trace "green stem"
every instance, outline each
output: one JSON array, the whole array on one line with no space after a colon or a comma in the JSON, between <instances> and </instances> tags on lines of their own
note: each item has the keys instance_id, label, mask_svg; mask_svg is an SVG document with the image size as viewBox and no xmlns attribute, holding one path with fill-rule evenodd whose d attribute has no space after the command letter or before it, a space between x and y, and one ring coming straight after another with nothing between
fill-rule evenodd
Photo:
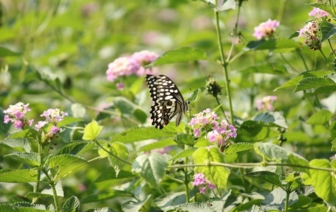
<instances>
[{"instance_id":1,"label":"green stem","mask_svg":"<svg viewBox=\"0 0 336 212\"><path fill-rule=\"evenodd\" d=\"M251 168L263 166L263 167L270 166L281 166L290 167L301 168L317 170L321 171L336 172L336 169L330 168L319 167L307 166L291 164L269 162L267 163L263 162L259 163L234 163L230 164L226 163L210 162L211 163L203 164L191 164L185 165L187 164L169 166L168 168L175 168L194 167L199 167L218 166L232 168L240 168L249 169Z\"/></svg>"},{"instance_id":2,"label":"green stem","mask_svg":"<svg viewBox=\"0 0 336 212\"><path fill-rule=\"evenodd\" d=\"M37 141L38 147L37 145L38 155L40 155L41 164L40 165L39 169L36 171L38 172L37 175L37 180L35 186L34 184L33 192L36 193L38 192L39 185L40 183L41 171L42 167L41 166L43 159L42 151L42 147L40 143L38 142ZM36 197L32 199L32 202L33 204L37 202L38 201L38 197Z\"/></svg>"},{"instance_id":3,"label":"green stem","mask_svg":"<svg viewBox=\"0 0 336 212\"><path fill-rule=\"evenodd\" d=\"M219 23L219 14L217 10L215 9L214 9L216 24L217 38L220 55L221 59L221 63L225 77L226 85L226 90L228 97L229 103L229 107L231 119L231 124L235 125L234 124L234 117L232 105L232 100L231 96L230 83L227 66L228 66L228 62L225 61L223 47L221 39L221 35Z\"/></svg>"},{"instance_id":4,"label":"green stem","mask_svg":"<svg viewBox=\"0 0 336 212\"><path fill-rule=\"evenodd\" d=\"M223 107L219 100L217 95L216 94L215 98L218 105L219 105L222 112L223 113L226 120L227 121L229 120L227 118Z\"/></svg>"},{"instance_id":5,"label":"green stem","mask_svg":"<svg viewBox=\"0 0 336 212\"><path fill-rule=\"evenodd\" d=\"M290 189L286 189L286 197L285 208L285 212L289 211L288 210L289 204L289 198L291 191Z\"/></svg>"},{"instance_id":6,"label":"green stem","mask_svg":"<svg viewBox=\"0 0 336 212\"><path fill-rule=\"evenodd\" d=\"M189 185L188 172L188 167L185 167L184 169L184 173L185 177L184 181L186 193L186 197L187 203L190 203L190 197L189 188L188 183ZM186 164L188 164L188 157L186 157L185 160L186 160Z\"/></svg>"},{"instance_id":7,"label":"green stem","mask_svg":"<svg viewBox=\"0 0 336 212\"><path fill-rule=\"evenodd\" d=\"M300 49L297 49L296 51L301 59L303 63L306 70L307 72L309 70L304 58Z\"/></svg>"},{"instance_id":8,"label":"green stem","mask_svg":"<svg viewBox=\"0 0 336 212\"><path fill-rule=\"evenodd\" d=\"M55 211L58 212L60 211L59 208L58 196L57 195L56 186L54 180L51 179L53 178L49 176L48 171L47 171L43 169L42 170L44 173L49 182L49 184L51 187L53 192L53 196L55 207Z\"/></svg>"}]
</instances>

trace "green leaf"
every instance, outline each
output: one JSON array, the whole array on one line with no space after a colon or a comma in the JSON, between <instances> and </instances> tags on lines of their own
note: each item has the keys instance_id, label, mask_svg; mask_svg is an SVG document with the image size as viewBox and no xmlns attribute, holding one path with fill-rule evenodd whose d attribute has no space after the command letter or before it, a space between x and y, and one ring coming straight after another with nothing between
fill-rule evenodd
<instances>
[{"instance_id":1,"label":"green leaf","mask_svg":"<svg viewBox=\"0 0 336 212\"><path fill-rule=\"evenodd\" d=\"M86 152L86 151L91 149L95 147L97 145L93 142L79 141L74 141L76 142L71 142L63 146L57 151L55 155L69 154L74 155L80 154Z\"/></svg>"},{"instance_id":2,"label":"green leaf","mask_svg":"<svg viewBox=\"0 0 336 212\"><path fill-rule=\"evenodd\" d=\"M158 58L158 59L149 65L153 66L175 63L191 61L200 60L207 60L207 58L206 53L201 50L195 48L187 47L182 47L177 49L168 51Z\"/></svg>"},{"instance_id":3,"label":"green leaf","mask_svg":"<svg viewBox=\"0 0 336 212\"><path fill-rule=\"evenodd\" d=\"M231 145L225 150L225 154L229 154L245 151L250 150L254 148L254 145L250 143L236 143Z\"/></svg>"},{"instance_id":4,"label":"green leaf","mask_svg":"<svg viewBox=\"0 0 336 212\"><path fill-rule=\"evenodd\" d=\"M51 197L54 195L52 194L44 194L37 192L30 192L25 196L28 198L46 198Z\"/></svg>"},{"instance_id":5,"label":"green leaf","mask_svg":"<svg viewBox=\"0 0 336 212\"><path fill-rule=\"evenodd\" d=\"M111 180L125 179L129 178L133 178L138 177L128 171L122 170L117 174L114 168L110 167L109 167L105 169L104 169L100 176L93 182L101 182Z\"/></svg>"},{"instance_id":6,"label":"green leaf","mask_svg":"<svg viewBox=\"0 0 336 212\"><path fill-rule=\"evenodd\" d=\"M292 204L291 204L289 209L292 210L300 210L300 209L308 207L309 205L312 201L312 199L306 196L300 195L299 196L299 197L298 201Z\"/></svg>"},{"instance_id":7,"label":"green leaf","mask_svg":"<svg viewBox=\"0 0 336 212\"><path fill-rule=\"evenodd\" d=\"M192 212L216 212L216 211L211 209L209 204L205 203L201 203L195 202L197 203L189 203L183 204L178 207L179 210L185 212L185 211Z\"/></svg>"},{"instance_id":8,"label":"green leaf","mask_svg":"<svg viewBox=\"0 0 336 212\"><path fill-rule=\"evenodd\" d=\"M202 96L202 92L203 92L205 88L203 87L201 88L197 88L199 89L194 90L190 97L189 96L188 101L193 102L191 103L196 103L200 100Z\"/></svg>"},{"instance_id":9,"label":"green leaf","mask_svg":"<svg viewBox=\"0 0 336 212\"><path fill-rule=\"evenodd\" d=\"M124 97L114 97L112 101L113 105L118 109L123 116L127 115L131 115L133 116L142 123L144 123L145 122L147 118L147 114L138 106Z\"/></svg>"},{"instance_id":10,"label":"green leaf","mask_svg":"<svg viewBox=\"0 0 336 212\"><path fill-rule=\"evenodd\" d=\"M326 40L331 38L336 32L336 26L333 24L329 22L324 19L323 20L320 26L322 34L321 42L325 41Z\"/></svg>"},{"instance_id":11,"label":"green leaf","mask_svg":"<svg viewBox=\"0 0 336 212\"><path fill-rule=\"evenodd\" d=\"M11 211L20 212L50 212L50 210L47 210L45 206L41 204L34 204L27 202L17 202L13 203L0 203L0 208L1 212L13 212Z\"/></svg>"},{"instance_id":12,"label":"green leaf","mask_svg":"<svg viewBox=\"0 0 336 212\"><path fill-rule=\"evenodd\" d=\"M300 81L294 91L296 92L314 88L314 89L327 86L332 86L336 85L336 84L331 78L323 77L307 77L309 78L305 78Z\"/></svg>"},{"instance_id":13,"label":"green leaf","mask_svg":"<svg viewBox=\"0 0 336 212\"><path fill-rule=\"evenodd\" d=\"M12 148L15 150L20 151L30 152L31 151L31 147L28 139L26 138L6 138L0 142L0 144L3 144Z\"/></svg>"},{"instance_id":14,"label":"green leaf","mask_svg":"<svg viewBox=\"0 0 336 212\"><path fill-rule=\"evenodd\" d=\"M300 43L297 42L291 39L281 38L276 39L263 40L255 41L250 41L246 46L246 50L266 50L285 49L293 49L300 48Z\"/></svg>"},{"instance_id":15,"label":"green leaf","mask_svg":"<svg viewBox=\"0 0 336 212\"><path fill-rule=\"evenodd\" d=\"M114 155L118 157L117 158L109 154L108 155L109 161L111 165L115 169L117 176L120 171L120 170L124 168L126 164L122 161L118 159L119 158L123 159L123 160L128 161L128 158L129 152L127 148L123 143L117 142L112 142L114 143L110 143L110 146L109 151Z\"/></svg>"},{"instance_id":16,"label":"green leaf","mask_svg":"<svg viewBox=\"0 0 336 212\"><path fill-rule=\"evenodd\" d=\"M113 189L109 189L108 191L99 191L98 194L91 195L85 198L80 201L82 204L84 203L88 203L95 202L93 203L104 201L102 200L106 200L116 198L124 198L122 197L128 198L132 198L134 197L133 193L132 193L128 191L117 190Z\"/></svg>"},{"instance_id":17,"label":"green leaf","mask_svg":"<svg viewBox=\"0 0 336 212\"><path fill-rule=\"evenodd\" d=\"M258 143L260 142L256 143L255 142L254 146L256 153L260 155L264 158L268 160L285 161L287 161L289 153L287 150L277 145L270 143Z\"/></svg>"},{"instance_id":18,"label":"green leaf","mask_svg":"<svg viewBox=\"0 0 336 212\"><path fill-rule=\"evenodd\" d=\"M286 123L285 119L281 113L277 112L273 112L269 111L271 112L265 112L257 115L253 120L262 123L267 126L272 127L279 127L288 128L287 124Z\"/></svg>"},{"instance_id":19,"label":"green leaf","mask_svg":"<svg viewBox=\"0 0 336 212\"><path fill-rule=\"evenodd\" d=\"M22 53L16 52L15 52L7 48L0 46L0 57L2 58L16 56L18 56Z\"/></svg>"},{"instance_id":20,"label":"green leaf","mask_svg":"<svg viewBox=\"0 0 336 212\"><path fill-rule=\"evenodd\" d=\"M227 181L230 173L230 170L224 167L218 166L203 166L199 167L195 167L195 173L203 173L209 181L213 184L219 189L225 189L227 185ZM198 164L207 165L211 162L222 163L224 163L224 157L221 152L217 148L213 147L209 149L209 148L205 147L201 147L193 153L192 157L193 157L195 164Z\"/></svg>"},{"instance_id":21,"label":"green leaf","mask_svg":"<svg viewBox=\"0 0 336 212\"><path fill-rule=\"evenodd\" d=\"M149 207L150 209L153 201L151 195L148 195L143 201L139 201L135 202L133 200L125 202L122 205L122 211L125 212L143 211L148 211Z\"/></svg>"},{"instance_id":22,"label":"green leaf","mask_svg":"<svg viewBox=\"0 0 336 212\"><path fill-rule=\"evenodd\" d=\"M186 201L186 197L185 192L179 192L175 191L167 194L167 193L155 199L155 203L160 209L164 211L168 211L171 210L180 205L185 204Z\"/></svg>"},{"instance_id":23,"label":"green leaf","mask_svg":"<svg viewBox=\"0 0 336 212\"><path fill-rule=\"evenodd\" d=\"M331 124L329 128L330 135L331 139L334 139L332 140L336 139L336 120L334 120Z\"/></svg>"},{"instance_id":24,"label":"green leaf","mask_svg":"<svg viewBox=\"0 0 336 212\"><path fill-rule=\"evenodd\" d=\"M237 129L237 136L236 140L243 142L254 142L261 141L269 137L271 133L270 128L266 126L265 126L257 121L249 120L245 121L244 121L240 127L240 128Z\"/></svg>"},{"instance_id":25,"label":"green leaf","mask_svg":"<svg viewBox=\"0 0 336 212\"><path fill-rule=\"evenodd\" d=\"M76 212L74 211L79 211L80 207L80 200L75 196L71 196L70 198L66 200L62 207L63 209L63 211L69 211L69 212L71 211Z\"/></svg>"},{"instance_id":26,"label":"green leaf","mask_svg":"<svg viewBox=\"0 0 336 212\"><path fill-rule=\"evenodd\" d=\"M84 120L80 118L70 117L65 117L63 120L57 123L57 127L61 127L72 124L73 123L80 122Z\"/></svg>"},{"instance_id":27,"label":"green leaf","mask_svg":"<svg viewBox=\"0 0 336 212\"><path fill-rule=\"evenodd\" d=\"M65 154L61 154L63 155L57 155L49 157L47 161L46 162L46 166L47 164L49 168L61 167L64 168L64 167L69 165L73 163L80 162L85 162L87 161L83 158L75 155Z\"/></svg>"},{"instance_id":28,"label":"green leaf","mask_svg":"<svg viewBox=\"0 0 336 212\"><path fill-rule=\"evenodd\" d=\"M263 200L264 199L253 199L245 203L241 204L234 209L233 212L247 211L251 211L248 209L251 209L253 205L261 205L261 204Z\"/></svg>"},{"instance_id":29,"label":"green leaf","mask_svg":"<svg viewBox=\"0 0 336 212\"><path fill-rule=\"evenodd\" d=\"M267 211L271 211L273 208L277 209L281 208L285 208L286 197L287 193L281 188L277 188L267 195L262 203ZM288 199L288 204L291 205L298 201L298 196L295 191L294 191L290 193ZM267 208L267 207L271 207L272 208Z\"/></svg>"},{"instance_id":30,"label":"green leaf","mask_svg":"<svg viewBox=\"0 0 336 212\"><path fill-rule=\"evenodd\" d=\"M153 142L147 145L142 146L139 150L140 151L144 152L148 152L155 149L159 149L164 148L170 146L176 146L176 143L170 138L166 139L156 141L158 142L153 141Z\"/></svg>"},{"instance_id":31,"label":"green leaf","mask_svg":"<svg viewBox=\"0 0 336 212\"><path fill-rule=\"evenodd\" d=\"M193 146L197 142L192 135L183 133L184 134L176 134L175 138L174 136L174 141L179 144L184 144L189 146Z\"/></svg>"},{"instance_id":32,"label":"green leaf","mask_svg":"<svg viewBox=\"0 0 336 212\"><path fill-rule=\"evenodd\" d=\"M36 169L4 169L0 170L0 182L17 183L37 182L37 175L38 173Z\"/></svg>"},{"instance_id":33,"label":"green leaf","mask_svg":"<svg viewBox=\"0 0 336 212\"><path fill-rule=\"evenodd\" d=\"M312 71L304 72L293 78L288 81L279 87L275 89L275 91L281 89L293 87L297 87L300 81L305 78L318 77L322 77L332 73L334 72L332 71L318 70L320 71Z\"/></svg>"},{"instance_id":34,"label":"green leaf","mask_svg":"<svg viewBox=\"0 0 336 212\"><path fill-rule=\"evenodd\" d=\"M294 153L290 153L288 156L288 162L287 160L288 164L290 164L300 166L304 166L308 167L309 166L309 162L304 158ZM307 174L308 170L307 168L295 167L296 166L292 167L293 170L301 172L306 172Z\"/></svg>"},{"instance_id":35,"label":"green leaf","mask_svg":"<svg viewBox=\"0 0 336 212\"><path fill-rule=\"evenodd\" d=\"M247 173L246 176L255 178L263 180L268 182L279 187L282 187L281 176L273 172L265 171L257 171L259 172L255 172Z\"/></svg>"},{"instance_id":36,"label":"green leaf","mask_svg":"<svg viewBox=\"0 0 336 212\"><path fill-rule=\"evenodd\" d=\"M88 141L92 140L96 140L103 127L99 125L98 124L97 122L93 120L92 122L87 125L86 126L84 130L83 140L87 140Z\"/></svg>"},{"instance_id":37,"label":"green leaf","mask_svg":"<svg viewBox=\"0 0 336 212\"><path fill-rule=\"evenodd\" d=\"M20 159L23 162L28 164L32 166L39 166L41 162L41 159L39 154L34 152L28 153L15 152L4 156L5 157L13 156Z\"/></svg>"},{"instance_id":38,"label":"green leaf","mask_svg":"<svg viewBox=\"0 0 336 212\"><path fill-rule=\"evenodd\" d=\"M140 141L151 139L158 139L170 137L174 137L177 133L180 133L184 131L184 126L182 122L177 128L174 124L169 124L164 128L161 130L158 129L153 127L138 127L129 129L125 131L114 136L111 140L111 142L119 141L125 143Z\"/></svg>"},{"instance_id":39,"label":"green leaf","mask_svg":"<svg viewBox=\"0 0 336 212\"><path fill-rule=\"evenodd\" d=\"M336 204L336 176L334 172L325 171L321 170L310 169L309 174L303 173L302 175L303 183L306 185L312 185L314 188L316 195L322 199L326 202L331 206L335 206ZM330 163L328 160L324 159L315 159L311 161L310 161L309 165L312 167L325 168L331 168L336 169L336 162L335 160Z\"/></svg>"},{"instance_id":40,"label":"green leaf","mask_svg":"<svg viewBox=\"0 0 336 212\"><path fill-rule=\"evenodd\" d=\"M175 155L170 159L171 161L176 160L178 159L192 156L192 155L195 151L198 148L193 148L189 147L189 148L180 152Z\"/></svg>"},{"instance_id":41,"label":"green leaf","mask_svg":"<svg viewBox=\"0 0 336 212\"><path fill-rule=\"evenodd\" d=\"M149 155L141 155L137 157L133 163L132 167L132 171L138 174L152 187L156 189L160 189L159 185L165 173L165 170L168 165L168 161L167 157L157 153L153 153Z\"/></svg>"},{"instance_id":42,"label":"green leaf","mask_svg":"<svg viewBox=\"0 0 336 212\"><path fill-rule=\"evenodd\" d=\"M326 123L330 121L332 117L333 114L328 110L321 110L317 112L312 115L306 122L306 123L314 125L321 125Z\"/></svg>"}]
</instances>

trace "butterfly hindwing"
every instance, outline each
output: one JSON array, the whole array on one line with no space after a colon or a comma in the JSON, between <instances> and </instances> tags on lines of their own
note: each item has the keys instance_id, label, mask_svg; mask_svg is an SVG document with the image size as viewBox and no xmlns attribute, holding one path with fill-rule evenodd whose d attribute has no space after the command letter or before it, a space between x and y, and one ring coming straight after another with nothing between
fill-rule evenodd
<instances>
[{"instance_id":1,"label":"butterfly hindwing","mask_svg":"<svg viewBox=\"0 0 336 212\"><path fill-rule=\"evenodd\" d=\"M178 115L176 121L176 126L178 126L182 118L183 113L188 109L188 104L184 101L183 97L177 87L171 79L164 75L155 76L153 75L146 75L146 81L148 85L153 103L150 113L151 114L152 124L157 128L161 129L168 124L171 119L177 114Z\"/></svg>"}]
</instances>

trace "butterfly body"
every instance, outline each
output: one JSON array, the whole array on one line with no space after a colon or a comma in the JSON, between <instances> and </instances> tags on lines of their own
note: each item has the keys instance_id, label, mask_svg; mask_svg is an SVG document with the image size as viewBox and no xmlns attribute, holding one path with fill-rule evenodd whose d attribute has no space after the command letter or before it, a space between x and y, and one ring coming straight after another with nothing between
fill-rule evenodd
<instances>
[{"instance_id":1,"label":"butterfly body","mask_svg":"<svg viewBox=\"0 0 336 212\"><path fill-rule=\"evenodd\" d=\"M177 114L176 122L176 126L178 126L181 120L183 115L188 109L188 103L184 101L183 97L177 87L171 79L164 75L155 76L147 74L146 77L146 81L150 90L150 95L152 99L153 103L150 113L151 113L152 124L157 128L161 129L168 124L171 119Z\"/></svg>"}]
</instances>

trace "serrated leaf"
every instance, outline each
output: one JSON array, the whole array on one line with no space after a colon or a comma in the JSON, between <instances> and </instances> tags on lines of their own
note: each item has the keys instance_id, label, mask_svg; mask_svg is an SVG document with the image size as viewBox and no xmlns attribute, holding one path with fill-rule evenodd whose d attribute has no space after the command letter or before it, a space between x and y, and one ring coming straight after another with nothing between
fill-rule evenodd
<instances>
[{"instance_id":1,"label":"serrated leaf","mask_svg":"<svg viewBox=\"0 0 336 212\"><path fill-rule=\"evenodd\" d=\"M70 198L66 200L62 207L64 211L79 211L80 207L80 200L75 196L71 196Z\"/></svg>"},{"instance_id":2,"label":"serrated leaf","mask_svg":"<svg viewBox=\"0 0 336 212\"><path fill-rule=\"evenodd\" d=\"M11 211L20 212L50 212L50 210L47 210L45 206L41 204L34 204L27 202L17 202L13 203L0 203L0 211L3 212L13 212Z\"/></svg>"},{"instance_id":3,"label":"serrated leaf","mask_svg":"<svg viewBox=\"0 0 336 212\"><path fill-rule=\"evenodd\" d=\"M271 112L265 112L257 115L253 120L256 121L260 122L267 126L274 127L279 127L288 128L287 124L286 123L285 119L281 113L274 111L275 112L269 111Z\"/></svg>"},{"instance_id":4,"label":"serrated leaf","mask_svg":"<svg viewBox=\"0 0 336 212\"><path fill-rule=\"evenodd\" d=\"M317 112L312 115L306 122L306 123L314 125L321 125L326 123L329 122L332 117L333 114L328 110L321 110Z\"/></svg>"},{"instance_id":5,"label":"serrated leaf","mask_svg":"<svg viewBox=\"0 0 336 212\"><path fill-rule=\"evenodd\" d=\"M193 91L193 92L189 98L188 97L188 101L192 102L193 103L197 103L200 99L202 95L202 93L205 88L203 87L204 88L199 88Z\"/></svg>"},{"instance_id":6,"label":"serrated leaf","mask_svg":"<svg viewBox=\"0 0 336 212\"><path fill-rule=\"evenodd\" d=\"M227 185L227 181L230 173L230 170L224 167L218 166L203 166L201 167L195 167L195 173L203 173L207 179L219 189L225 189ZM195 164L201 164L206 165L212 162L220 163L224 163L224 157L220 151L217 148L213 147L209 149L205 147L201 147L194 152L192 156Z\"/></svg>"},{"instance_id":7,"label":"serrated leaf","mask_svg":"<svg viewBox=\"0 0 336 212\"><path fill-rule=\"evenodd\" d=\"M236 152L246 151L254 148L254 145L250 143L236 143L231 145L225 150L225 154L238 153Z\"/></svg>"},{"instance_id":8,"label":"serrated leaf","mask_svg":"<svg viewBox=\"0 0 336 212\"><path fill-rule=\"evenodd\" d=\"M81 162L82 163L87 161L83 158L75 155L65 154L61 154L63 155L58 155L52 156L46 161L46 165L48 165L48 167L52 169L53 168L60 167L64 168L64 167L72 164L77 162Z\"/></svg>"},{"instance_id":9,"label":"serrated leaf","mask_svg":"<svg viewBox=\"0 0 336 212\"><path fill-rule=\"evenodd\" d=\"M336 26L333 24L329 22L324 19L323 20L320 26L322 34L321 42L326 41L324 40L330 39L335 33L336 35Z\"/></svg>"},{"instance_id":10,"label":"serrated leaf","mask_svg":"<svg viewBox=\"0 0 336 212\"><path fill-rule=\"evenodd\" d=\"M254 146L256 153L260 155L268 160L285 161L288 159L289 152L285 149L281 147L271 143L258 143L260 142L256 143L255 142Z\"/></svg>"},{"instance_id":11,"label":"serrated leaf","mask_svg":"<svg viewBox=\"0 0 336 212\"><path fill-rule=\"evenodd\" d=\"M83 153L86 151L91 149L95 147L97 145L93 142L79 141L80 142L76 141L75 142L71 142L66 144L59 149L55 154L56 155L68 154L75 155Z\"/></svg>"},{"instance_id":12,"label":"serrated leaf","mask_svg":"<svg viewBox=\"0 0 336 212\"><path fill-rule=\"evenodd\" d=\"M299 197L298 201L292 204L291 204L289 209L292 210L298 210L309 206L309 205L312 201L312 199L306 196L301 195L297 196Z\"/></svg>"},{"instance_id":13,"label":"serrated leaf","mask_svg":"<svg viewBox=\"0 0 336 212\"><path fill-rule=\"evenodd\" d=\"M64 197L64 193L61 181L58 181L55 186L57 196L60 197ZM50 186L48 186L48 187L42 190L41 193L42 194L53 196L54 196L54 191L52 187Z\"/></svg>"},{"instance_id":14,"label":"serrated leaf","mask_svg":"<svg viewBox=\"0 0 336 212\"><path fill-rule=\"evenodd\" d=\"M122 170L117 174L115 170L111 167L107 167L109 168L104 169L100 176L93 182L103 182L103 181L119 179L135 178L136 176L132 173L128 171Z\"/></svg>"},{"instance_id":15,"label":"serrated leaf","mask_svg":"<svg viewBox=\"0 0 336 212\"><path fill-rule=\"evenodd\" d=\"M286 192L281 188L277 188L267 195L262 203L262 205L264 205L268 207L270 206L273 208L285 208L286 200ZM293 204L298 201L298 196L295 191L294 191L289 194L288 201L289 205ZM269 210L268 210L266 211L271 211Z\"/></svg>"},{"instance_id":16,"label":"serrated leaf","mask_svg":"<svg viewBox=\"0 0 336 212\"><path fill-rule=\"evenodd\" d=\"M108 155L111 166L113 166L115 170L117 175L118 175L121 169L126 166L125 162L121 161L120 159L124 159L122 160L128 161L128 158L129 152L127 148L123 143L118 142L114 142L110 144L110 146L109 151L114 155L118 157L119 158L117 158L109 154Z\"/></svg>"},{"instance_id":17,"label":"serrated leaf","mask_svg":"<svg viewBox=\"0 0 336 212\"><path fill-rule=\"evenodd\" d=\"M102 191L98 192L98 194L91 195L81 200L80 202L83 203L98 202L109 199L126 197L127 198L133 198L134 196L131 192L127 191L116 190L114 189L110 189L107 191Z\"/></svg>"},{"instance_id":18,"label":"serrated leaf","mask_svg":"<svg viewBox=\"0 0 336 212\"><path fill-rule=\"evenodd\" d=\"M235 208L236 209L232 211L234 212L245 211L252 211L248 209L251 209L253 205L261 205L261 204L263 200L264 199L251 199L253 200L249 200L248 202L241 204Z\"/></svg>"},{"instance_id":19,"label":"serrated leaf","mask_svg":"<svg viewBox=\"0 0 336 212\"><path fill-rule=\"evenodd\" d=\"M20 159L23 162L28 164L32 166L39 166L41 162L41 159L39 154L34 152L29 153L25 153L15 152L4 156L6 157L13 156Z\"/></svg>"},{"instance_id":20,"label":"serrated leaf","mask_svg":"<svg viewBox=\"0 0 336 212\"><path fill-rule=\"evenodd\" d=\"M28 198L48 198L53 196L53 194L44 194L37 192L30 192L25 196Z\"/></svg>"},{"instance_id":21,"label":"serrated leaf","mask_svg":"<svg viewBox=\"0 0 336 212\"><path fill-rule=\"evenodd\" d=\"M184 133L182 134L176 134L175 138L174 136L174 141L179 144L183 144L185 145L192 146L198 141L196 140L195 140L193 136L189 134Z\"/></svg>"},{"instance_id":22,"label":"serrated leaf","mask_svg":"<svg viewBox=\"0 0 336 212\"><path fill-rule=\"evenodd\" d=\"M168 159L162 155L157 153L153 153L149 155L141 155L137 157L133 163L132 167L132 171L138 174L152 187L156 189L160 189L159 185L165 173L165 169L167 168L168 164Z\"/></svg>"},{"instance_id":23,"label":"serrated leaf","mask_svg":"<svg viewBox=\"0 0 336 212\"><path fill-rule=\"evenodd\" d=\"M16 56L18 56L22 53L16 52L15 52L9 49L2 46L0 46L0 57L2 58Z\"/></svg>"},{"instance_id":24,"label":"serrated leaf","mask_svg":"<svg viewBox=\"0 0 336 212\"><path fill-rule=\"evenodd\" d=\"M175 63L191 61L200 60L207 60L207 58L206 53L199 49L188 47L182 47L177 49L168 51L166 52L155 61L149 65L154 66L160 65Z\"/></svg>"},{"instance_id":25,"label":"serrated leaf","mask_svg":"<svg viewBox=\"0 0 336 212\"><path fill-rule=\"evenodd\" d=\"M293 78L288 81L279 87L275 89L275 91L281 89L293 87L296 87L302 79L312 77L322 77L332 73L334 72L332 71L318 70L320 71L312 71L304 72Z\"/></svg>"},{"instance_id":26,"label":"serrated leaf","mask_svg":"<svg viewBox=\"0 0 336 212\"><path fill-rule=\"evenodd\" d=\"M177 133L182 133L184 130L184 126L182 122L177 128L174 124L169 124L164 128L161 130L159 130L154 127L138 127L129 129L125 131L114 136L111 140L111 142L119 141L125 143L140 141L151 139L158 139L170 137L174 137Z\"/></svg>"},{"instance_id":27,"label":"serrated leaf","mask_svg":"<svg viewBox=\"0 0 336 212\"><path fill-rule=\"evenodd\" d=\"M103 127L103 126L98 125L98 123L97 122L93 120L92 122L87 125L86 126L84 130L83 140L87 140L88 141L92 140L96 140Z\"/></svg>"},{"instance_id":28,"label":"serrated leaf","mask_svg":"<svg viewBox=\"0 0 336 212\"><path fill-rule=\"evenodd\" d=\"M0 182L17 183L37 182L37 175L38 173L36 169L4 169L0 170Z\"/></svg>"},{"instance_id":29,"label":"serrated leaf","mask_svg":"<svg viewBox=\"0 0 336 212\"><path fill-rule=\"evenodd\" d=\"M251 177L252 177L266 181L270 183L279 187L282 187L281 176L273 172L265 171L258 171L260 172L255 172L247 173L246 176Z\"/></svg>"},{"instance_id":30,"label":"serrated leaf","mask_svg":"<svg viewBox=\"0 0 336 212\"><path fill-rule=\"evenodd\" d=\"M265 126L257 121L249 120L245 121L244 121L240 127L240 128L237 129L237 137L236 139L242 142L254 142L261 141L269 137L271 132L269 127Z\"/></svg>"},{"instance_id":31,"label":"serrated leaf","mask_svg":"<svg viewBox=\"0 0 336 212\"><path fill-rule=\"evenodd\" d=\"M138 120L143 123L146 121L147 115L140 107L135 104L124 97L114 97L112 101L114 107L118 109L122 115L130 115L134 116Z\"/></svg>"},{"instance_id":32,"label":"serrated leaf","mask_svg":"<svg viewBox=\"0 0 336 212\"><path fill-rule=\"evenodd\" d=\"M180 211L184 211L201 212L216 212L215 210L211 209L207 203L186 203L188 204L183 204L178 207L178 208Z\"/></svg>"},{"instance_id":33,"label":"serrated leaf","mask_svg":"<svg viewBox=\"0 0 336 212\"><path fill-rule=\"evenodd\" d=\"M332 79L325 77L307 77L309 78L305 78L300 81L294 91L296 92L305 90L310 89L314 89L327 86L332 86L336 85L336 84Z\"/></svg>"},{"instance_id":34,"label":"serrated leaf","mask_svg":"<svg viewBox=\"0 0 336 212\"><path fill-rule=\"evenodd\" d=\"M291 49L300 48L300 44L297 42L291 39L281 38L277 38L279 39L260 40L256 41L250 41L246 46L246 50L266 50L285 49Z\"/></svg>"},{"instance_id":35,"label":"serrated leaf","mask_svg":"<svg viewBox=\"0 0 336 212\"><path fill-rule=\"evenodd\" d=\"M28 139L26 138L6 138L0 142L0 144L3 144L12 148L18 151L22 151L29 152L31 151L31 147Z\"/></svg>"},{"instance_id":36,"label":"serrated leaf","mask_svg":"<svg viewBox=\"0 0 336 212\"><path fill-rule=\"evenodd\" d=\"M67 116L69 117L66 117L61 121L57 123L57 127L61 127L74 123L83 121L83 119L79 118L71 117Z\"/></svg>"},{"instance_id":37,"label":"serrated leaf","mask_svg":"<svg viewBox=\"0 0 336 212\"><path fill-rule=\"evenodd\" d=\"M170 138L168 139L158 140L156 143L155 140L151 143L147 145L142 146L139 150L139 151L144 152L148 152L152 150L165 148L171 146L176 146L176 143Z\"/></svg>"},{"instance_id":38,"label":"serrated leaf","mask_svg":"<svg viewBox=\"0 0 336 212\"><path fill-rule=\"evenodd\" d=\"M303 183L306 185L312 185L314 188L316 195L322 199L326 202L331 206L335 206L336 204L336 177L335 172L331 172L322 170L309 169L309 174L303 173L302 175ZM328 160L324 159L315 159L311 161L310 161L309 165L312 167L327 168L331 168L336 169L336 161L329 162Z\"/></svg>"},{"instance_id":39,"label":"serrated leaf","mask_svg":"<svg viewBox=\"0 0 336 212\"><path fill-rule=\"evenodd\" d=\"M186 197L185 192L174 192L166 194L155 199L155 204L163 210L166 211L173 209L177 206L184 204L186 201Z\"/></svg>"}]
</instances>

